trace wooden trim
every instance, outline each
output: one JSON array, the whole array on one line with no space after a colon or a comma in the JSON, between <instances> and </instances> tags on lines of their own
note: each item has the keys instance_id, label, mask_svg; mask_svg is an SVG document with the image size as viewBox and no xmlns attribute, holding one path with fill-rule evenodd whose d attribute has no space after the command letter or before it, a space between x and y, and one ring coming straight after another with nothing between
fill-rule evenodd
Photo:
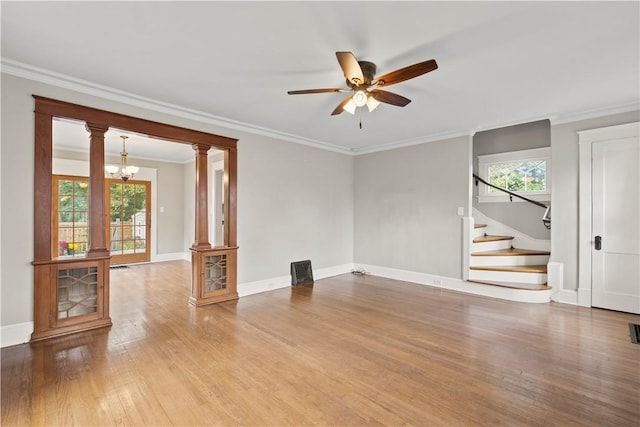
<instances>
[{"instance_id":1,"label":"wooden trim","mask_svg":"<svg viewBox=\"0 0 640 427\"><path fill-rule=\"evenodd\" d=\"M192 280L191 295L189 299L189 304L197 307L221 302L225 301L238 299L236 269L237 271L237 246L230 248L214 248L206 250L191 249L192 253L191 261L192 269ZM205 288L205 257L214 255L226 255L227 259L226 282L226 287L223 289L207 292Z\"/></svg>"},{"instance_id":2,"label":"wooden trim","mask_svg":"<svg viewBox=\"0 0 640 427\"><path fill-rule=\"evenodd\" d=\"M52 126L52 115L38 111L36 103L35 120L34 187L34 260L39 261L48 260L52 258L50 248L52 237L52 222L51 218L52 206L51 192L52 186L52 135L53 131Z\"/></svg>"},{"instance_id":3,"label":"wooden trim","mask_svg":"<svg viewBox=\"0 0 640 427\"><path fill-rule=\"evenodd\" d=\"M66 335L72 333L112 325L109 315L109 257L103 258L84 258L60 260L52 260L34 265L35 282L34 319L34 330L31 337L31 341L36 341L57 336ZM68 319L58 319L58 269L79 268L83 267L96 267L98 275L97 292L97 312Z\"/></svg>"},{"instance_id":4,"label":"wooden trim","mask_svg":"<svg viewBox=\"0 0 640 427\"><path fill-rule=\"evenodd\" d=\"M90 134L90 150L89 203L89 245L87 253L87 257L100 257L109 253L106 243L106 208L104 166L105 168L104 136L109 127L101 124L91 123L87 122L86 127Z\"/></svg>"},{"instance_id":5,"label":"wooden trim","mask_svg":"<svg viewBox=\"0 0 640 427\"><path fill-rule=\"evenodd\" d=\"M208 249L212 246L209 241L208 224L209 217L208 204L208 152L211 147L203 144L193 144L193 148L196 152L195 165L195 239L191 247L194 249Z\"/></svg>"},{"instance_id":6,"label":"wooden trim","mask_svg":"<svg viewBox=\"0 0 640 427\"><path fill-rule=\"evenodd\" d=\"M227 247L236 244L236 150L237 140L230 138L133 117L34 95L35 103L34 214L34 331L32 341L112 324L109 318L109 251L107 247L107 220L105 179L104 134L112 127L144 134L167 141L188 144L197 147L196 222L195 250L205 250L211 248L208 238L207 185L207 151L213 147L225 151L225 172L228 184L225 194L226 215L225 222L225 242ZM53 128L52 123L54 116L84 121L91 134L89 183L90 187L89 249L86 258L73 258L73 262L84 260L106 260L101 262L103 273L99 285L103 296L102 319L95 321L57 328L51 316L56 314L56 307L52 306L52 274L57 265L70 261L53 259L52 248L53 209L52 192ZM192 266L195 280L199 281L196 266ZM234 261L232 275L235 282L236 266ZM230 298L238 296L234 289Z\"/></svg>"},{"instance_id":7,"label":"wooden trim","mask_svg":"<svg viewBox=\"0 0 640 427\"><path fill-rule=\"evenodd\" d=\"M111 319L107 317L108 318L90 321L76 325L71 325L39 332L34 331L31 337L31 342L35 342L50 338L62 336L94 329L113 326Z\"/></svg>"},{"instance_id":8,"label":"wooden trim","mask_svg":"<svg viewBox=\"0 0 640 427\"><path fill-rule=\"evenodd\" d=\"M62 117L93 123L99 123L108 127L115 127L120 129L133 131L145 134L158 139L187 144L204 144L221 149L236 148L237 139L230 138L185 128L116 113L34 95L36 101L37 111L51 116Z\"/></svg>"},{"instance_id":9,"label":"wooden trim","mask_svg":"<svg viewBox=\"0 0 640 427\"><path fill-rule=\"evenodd\" d=\"M502 266L471 266L470 269L472 270L495 271L510 272L533 273L547 274L547 264L544 265L524 265Z\"/></svg>"},{"instance_id":10,"label":"wooden trim","mask_svg":"<svg viewBox=\"0 0 640 427\"><path fill-rule=\"evenodd\" d=\"M226 199L224 216L225 220L224 241L227 247L237 247L237 149L233 148L226 151L224 163L224 168L227 174L225 181L224 193L228 195Z\"/></svg>"}]
</instances>

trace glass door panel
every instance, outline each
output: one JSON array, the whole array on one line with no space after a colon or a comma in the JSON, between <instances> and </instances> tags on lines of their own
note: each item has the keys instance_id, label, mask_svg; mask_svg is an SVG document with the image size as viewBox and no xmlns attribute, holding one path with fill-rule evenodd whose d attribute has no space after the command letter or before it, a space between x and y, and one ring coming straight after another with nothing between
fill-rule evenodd
<instances>
[{"instance_id":1,"label":"glass door panel","mask_svg":"<svg viewBox=\"0 0 640 427\"><path fill-rule=\"evenodd\" d=\"M110 249L112 257L111 264L122 264L138 262L145 262L150 260L149 242L150 232L150 182L144 181L133 181L109 180L107 184L110 214L110 222L109 233Z\"/></svg>"}]
</instances>

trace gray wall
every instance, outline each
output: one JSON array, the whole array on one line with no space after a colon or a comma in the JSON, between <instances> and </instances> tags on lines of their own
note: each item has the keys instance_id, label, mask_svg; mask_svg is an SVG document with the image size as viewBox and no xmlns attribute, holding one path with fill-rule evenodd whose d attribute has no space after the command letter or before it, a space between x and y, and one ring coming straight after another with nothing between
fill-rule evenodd
<instances>
[{"instance_id":1,"label":"gray wall","mask_svg":"<svg viewBox=\"0 0 640 427\"><path fill-rule=\"evenodd\" d=\"M0 237L1 241L0 262L1 312L0 323L3 327L31 321L33 316L33 159L33 94L49 97L239 139L238 148L238 237L239 241L238 280L239 284L288 275L291 260L312 259L315 269L347 264L354 262L457 278L461 277L461 223L456 207L463 207L468 216L472 149L470 136L353 157L195 121L2 74L0 171L1 197ZM551 126L553 166L552 201L555 211L552 232L552 261L564 264L564 289L577 289L578 195L578 143L576 131L638 121L639 111ZM185 251L193 242L193 185L193 165L181 165L159 184L181 186L182 198L159 200L160 205L181 210L184 219L180 228L179 214L158 220L169 222ZM172 245L162 250L174 251Z\"/></svg>"},{"instance_id":2,"label":"gray wall","mask_svg":"<svg viewBox=\"0 0 640 427\"><path fill-rule=\"evenodd\" d=\"M33 245L34 105L33 94L225 136L238 139L238 237L239 241L238 264L238 284L289 274L289 262L302 258L312 258L314 269L348 264L353 261L353 157L290 143L154 111L13 76L2 74L1 79L1 148L0 160L2 213L0 227L1 250L0 255L1 312L0 323L2 327L30 322L33 318ZM176 199L159 201L168 209L177 208L175 218L165 217L184 248L193 243L193 228L178 218L188 209L186 199L193 196L194 186L179 183L191 170L186 164L172 174L175 184L184 195ZM159 186L171 184L159 180Z\"/></svg>"},{"instance_id":3,"label":"gray wall","mask_svg":"<svg viewBox=\"0 0 640 427\"><path fill-rule=\"evenodd\" d=\"M387 151L357 156L355 160L355 262L365 264L457 278L461 278L462 254L462 218L457 215L457 207L464 207L464 215L469 215L471 137L461 137Z\"/></svg>"},{"instance_id":4,"label":"gray wall","mask_svg":"<svg viewBox=\"0 0 640 427\"><path fill-rule=\"evenodd\" d=\"M337 265L351 264L353 260L353 201L354 197L353 180L353 157L307 146L265 138L261 140L248 138L238 141L238 193L238 223L246 225L238 229L241 260L245 262L245 268L239 271L239 282L251 282L267 277L276 277L290 275L290 262L310 259L314 270Z\"/></svg>"},{"instance_id":5,"label":"gray wall","mask_svg":"<svg viewBox=\"0 0 640 427\"><path fill-rule=\"evenodd\" d=\"M579 206L579 166L578 131L586 130L640 121L640 111L635 111L591 119L551 125L551 140L553 169L552 194L552 203L555 214L552 213L551 248L551 261L563 263L563 289L572 290L578 290L578 250Z\"/></svg>"},{"instance_id":6,"label":"gray wall","mask_svg":"<svg viewBox=\"0 0 640 427\"><path fill-rule=\"evenodd\" d=\"M473 167L474 173L478 174L478 155L484 155L523 150L550 146L550 125L548 119L534 122L485 131L477 132L473 138ZM535 238L550 240L550 232L543 224L541 220L545 210L529 203L515 201L509 202L478 203L477 199L478 189L474 184L473 191L473 207L477 209L489 217Z\"/></svg>"},{"instance_id":7,"label":"gray wall","mask_svg":"<svg viewBox=\"0 0 640 427\"><path fill-rule=\"evenodd\" d=\"M194 161L184 165L182 170L183 180L182 197L177 198L176 200L182 200L183 221L181 230L182 232L182 249L185 254L190 254L189 250L195 239L195 194L196 190L195 185L195 158Z\"/></svg>"}]
</instances>

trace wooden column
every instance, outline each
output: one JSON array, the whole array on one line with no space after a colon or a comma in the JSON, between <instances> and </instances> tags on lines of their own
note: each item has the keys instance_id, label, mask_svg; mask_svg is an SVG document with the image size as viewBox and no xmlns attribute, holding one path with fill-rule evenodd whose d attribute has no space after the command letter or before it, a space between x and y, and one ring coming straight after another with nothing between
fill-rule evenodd
<instances>
[{"instance_id":1,"label":"wooden column","mask_svg":"<svg viewBox=\"0 0 640 427\"><path fill-rule=\"evenodd\" d=\"M89 223L89 249L87 253L87 257L100 257L109 256L109 251L106 245L107 222L107 218L104 169L105 165L104 142L104 136L109 127L101 124L96 124L87 122L86 127L90 134L90 177L89 208L90 212Z\"/></svg>"},{"instance_id":2,"label":"wooden column","mask_svg":"<svg viewBox=\"0 0 640 427\"><path fill-rule=\"evenodd\" d=\"M237 150L235 147L227 150L224 163L225 170L228 175L225 181L225 195L227 195L224 209L225 227L224 235L225 241L225 245L229 247L237 247Z\"/></svg>"},{"instance_id":3,"label":"wooden column","mask_svg":"<svg viewBox=\"0 0 640 427\"><path fill-rule=\"evenodd\" d=\"M52 233L52 223L51 218L52 210L52 115L45 113L35 111L35 139L34 202L34 262L51 260L53 255L51 247Z\"/></svg>"},{"instance_id":4,"label":"wooden column","mask_svg":"<svg viewBox=\"0 0 640 427\"><path fill-rule=\"evenodd\" d=\"M195 198L195 239L192 245L191 249L195 250L206 249L210 249L211 245L209 241L208 222L208 170L207 166L208 158L208 152L211 146L206 144L200 144L196 143L192 145L196 152L195 167L196 167L195 176L196 185Z\"/></svg>"}]
</instances>

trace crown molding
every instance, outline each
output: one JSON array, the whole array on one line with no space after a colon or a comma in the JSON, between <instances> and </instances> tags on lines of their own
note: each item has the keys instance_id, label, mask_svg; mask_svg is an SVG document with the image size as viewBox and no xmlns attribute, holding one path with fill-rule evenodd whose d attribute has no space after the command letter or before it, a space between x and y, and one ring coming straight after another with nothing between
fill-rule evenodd
<instances>
[{"instance_id":1,"label":"crown molding","mask_svg":"<svg viewBox=\"0 0 640 427\"><path fill-rule=\"evenodd\" d=\"M639 111L640 115L640 101L633 101L627 103L601 108L563 114L558 115L551 120L551 125L556 125L574 122L612 115L634 111Z\"/></svg>"},{"instance_id":2,"label":"crown molding","mask_svg":"<svg viewBox=\"0 0 640 427\"><path fill-rule=\"evenodd\" d=\"M1 72L10 75L31 80L122 103L191 120L231 129L286 141L340 153L354 155L350 150L324 142L301 137L246 123L233 120L192 109L142 96L59 73L4 58L0 58Z\"/></svg>"},{"instance_id":3,"label":"crown molding","mask_svg":"<svg viewBox=\"0 0 640 427\"><path fill-rule=\"evenodd\" d=\"M400 141L396 141L362 149L342 147L325 142L302 137L230 119L145 97L33 66L2 57L0 61L0 72L15 76L134 106L199 122L303 145L353 156L389 150L465 136L472 136L477 132L548 119L552 125L556 125L621 113L640 110L640 100L617 105L583 111L543 116L534 116L515 121L496 123L471 129L428 135Z\"/></svg>"},{"instance_id":4,"label":"crown molding","mask_svg":"<svg viewBox=\"0 0 640 427\"><path fill-rule=\"evenodd\" d=\"M388 143L378 145L361 149L352 150L355 155L367 154L412 146L433 142L467 136L472 136L474 132L472 131L453 131L455 132L450 132L428 135L425 136Z\"/></svg>"}]
</instances>

